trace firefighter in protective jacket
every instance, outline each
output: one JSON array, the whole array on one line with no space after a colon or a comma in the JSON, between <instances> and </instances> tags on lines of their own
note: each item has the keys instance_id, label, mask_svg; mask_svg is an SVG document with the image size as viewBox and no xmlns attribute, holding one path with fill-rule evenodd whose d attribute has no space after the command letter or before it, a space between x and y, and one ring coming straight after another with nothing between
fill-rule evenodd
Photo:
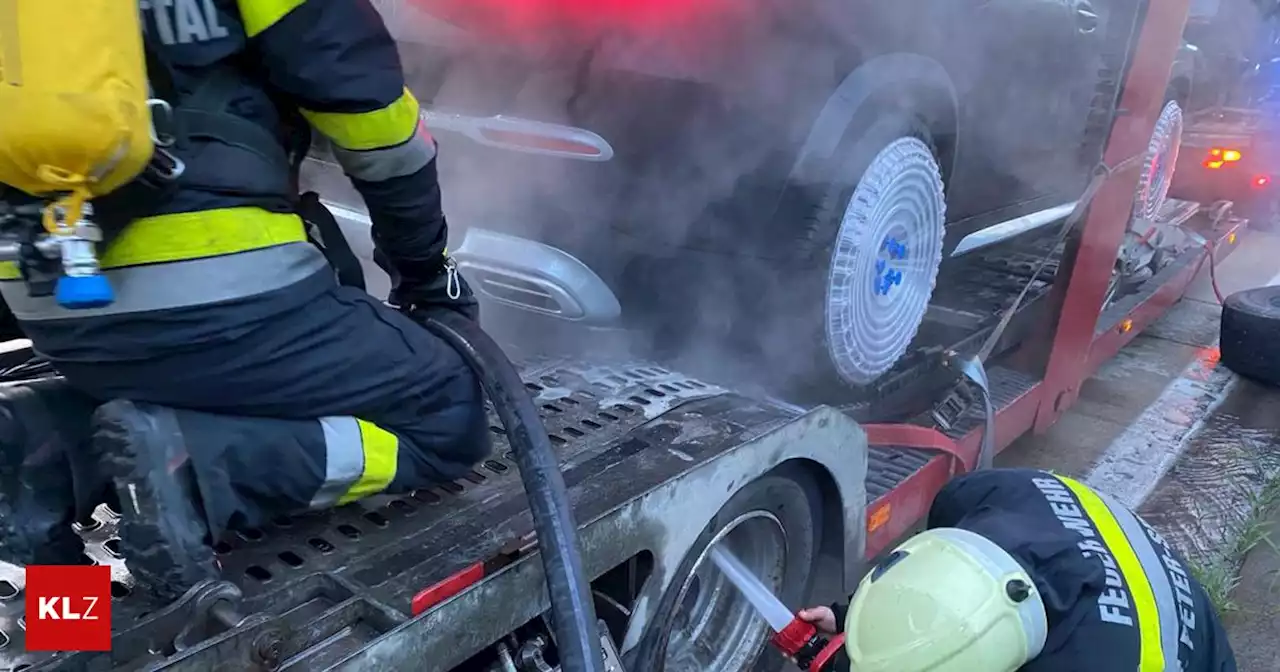
<instances>
[{"instance_id":1,"label":"firefighter in protective jacket","mask_svg":"<svg viewBox=\"0 0 1280 672\"><path fill-rule=\"evenodd\" d=\"M1162 536L1128 508L1072 479L1039 470L985 470L955 479L940 492L929 511L926 531L902 544L870 570L849 604L803 610L800 617L829 632L844 632L847 653L834 667L861 672L1148 672L1234 672L1237 668L1225 631L1205 591L1190 574L1186 564Z\"/></svg>"},{"instance_id":2,"label":"firefighter in protective jacket","mask_svg":"<svg viewBox=\"0 0 1280 672\"><path fill-rule=\"evenodd\" d=\"M83 556L71 524L105 501L123 514L120 549L141 585L170 598L217 571L211 541L240 526L258 526L274 516L339 505L378 493L401 493L462 476L490 450L479 382L456 351L411 319L441 309L477 317L472 296L446 255L447 230L437 178L435 143L419 122L419 104L406 86L395 43L370 0L140 0L152 90L172 111L153 110L157 131L173 138L169 152L187 167L172 185L142 179L93 202L95 218L112 237L101 249L102 268L117 293L114 304L86 310L64 310L50 296L32 296L15 267L0 269L0 293L34 346L64 378L0 391L0 556L17 564L71 564ZM326 217L314 195L299 197L296 170L316 135L323 140L367 204L375 247L394 278L393 309L353 287L339 285L321 249L309 241L304 220Z\"/></svg>"}]
</instances>

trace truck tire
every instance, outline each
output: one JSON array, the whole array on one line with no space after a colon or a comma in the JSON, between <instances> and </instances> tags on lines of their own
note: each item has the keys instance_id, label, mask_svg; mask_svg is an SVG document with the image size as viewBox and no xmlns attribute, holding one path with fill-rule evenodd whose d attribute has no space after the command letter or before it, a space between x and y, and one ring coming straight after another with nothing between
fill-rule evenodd
<instances>
[{"instance_id":1,"label":"truck tire","mask_svg":"<svg viewBox=\"0 0 1280 672\"><path fill-rule=\"evenodd\" d=\"M909 113L882 110L861 132L851 131L822 186L799 190L805 197L780 216L800 221L801 227L790 243L792 264L775 283L761 345L775 368L789 379L782 386L792 397L830 400L831 389L865 389L890 370L907 351L926 315L942 259L946 219L945 190L941 168L925 125Z\"/></svg>"},{"instance_id":2,"label":"truck tire","mask_svg":"<svg viewBox=\"0 0 1280 672\"><path fill-rule=\"evenodd\" d=\"M1231 295L1224 302L1220 326L1220 347L1222 363L1239 375L1268 385L1280 387L1280 325L1280 286L1270 286L1242 291Z\"/></svg>"},{"instance_id":3,"label":"truck tire","mask_svg":"<svg viewBox=\"0 0 1280 672\"><path fill-rule=\"evenodd\" d=\"M1182 136L1183 118L1181 109L1176 101L1170 100L1165 105L1153 129L1135 197L1133 214L1135 219L1155 220L1165 202L1173 179Z\"/></svg>"},{"instance_id":4,"label":"truck tire","mask_svg":"<svg viewBox=\"0 0 1280 672\"><path fill-rule=\"evenodd\" d=\"M784 466L751 482L738 491L713 518L678 567L670 588L664 593L628 668L665 672L774 672L786 661L767 645L772 634L764 620L719 572L707 556L711 544L725 543L790 609L806 607L821 543L822 521L822 500L816 480L800 467Z\"/></svg>"}]
</instances>

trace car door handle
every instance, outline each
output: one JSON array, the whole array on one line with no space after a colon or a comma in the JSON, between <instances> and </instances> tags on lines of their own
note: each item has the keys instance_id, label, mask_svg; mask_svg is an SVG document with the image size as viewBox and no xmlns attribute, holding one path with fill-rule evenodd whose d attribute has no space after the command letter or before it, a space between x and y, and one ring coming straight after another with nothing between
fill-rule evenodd
<instances>
[{"instance_id":1,"label":"car door handle","mask_svg":"<svg viewBox=\"0 0 1280 672\"><path fill-rule=\"evenodd\" d=\"M1085 34L1090 34L1096 31L1099 25L1100 21L1099 17L1090 4L1083 2L1076 4L1075 13L1075 19L1078 32Z\"/></svg>"}]
</instances>

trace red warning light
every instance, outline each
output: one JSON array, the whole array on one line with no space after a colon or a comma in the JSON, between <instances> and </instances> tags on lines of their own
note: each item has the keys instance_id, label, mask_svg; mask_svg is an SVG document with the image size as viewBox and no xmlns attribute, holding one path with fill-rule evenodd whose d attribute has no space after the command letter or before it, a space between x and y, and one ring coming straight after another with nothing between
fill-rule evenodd
<instances>
[{"instance_id":1,"label":"red warning light","mask_svg":"<svg viewBox=\"0 0 1280 672\"><path fill-rule=\"evenodd\" d=\"M1253 182L1253 186L1260 188L1267 186L1269 183L1271 178L1266 175L1259 175L1254 177Z\"/></svg>"}]
</instances>

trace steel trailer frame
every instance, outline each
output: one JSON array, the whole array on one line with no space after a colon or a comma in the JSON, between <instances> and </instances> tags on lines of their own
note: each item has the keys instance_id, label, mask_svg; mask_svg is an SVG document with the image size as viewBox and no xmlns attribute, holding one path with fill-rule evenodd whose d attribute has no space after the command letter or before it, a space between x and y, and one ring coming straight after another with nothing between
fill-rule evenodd
<instances>
[{"instance_id":1,"label":"steel trailer frame","mask_svg":"<svg viewBox=\"0 0 1280 672\"><path fill-rule=\"evenodd\" d=\"M997 452L1027 432L1043 433L1074 404L1084 381L1181 298L1197 272L1216 251L1219 259L1231 251L1244 221L1200 222L1199 232L1208 243L1191 251L1149 280L1139 294L1104 310L1104 297L1129 220L1141 162L1129 161L1131 168L1111 172L1090 206L1081 228L1070 239L1050 296L1055 317L1041 338L1030 338L1017 352L988 367L995 418L993 432ZM972 414L946 433L911 424L867 427L872 453L869 489L875 497L868 506L866 557L874 558L923 520L934 497L946 482L976 460L983 432L982 423ZM1189 9L1189 0L1162 0L1150 2L1136 29L1139 37L1130 55L1116 114L1103 157L1103 166L1119 166L1145 152L1163 103L1163 97ZM876 488L876 471L887 472L888 457L921 452L929 455L924 465L888 488ZM1043 375L1028 374L1042 364ZM1052 343L1046 351L1035 344Z\"/></svg>"}]
</instances>

